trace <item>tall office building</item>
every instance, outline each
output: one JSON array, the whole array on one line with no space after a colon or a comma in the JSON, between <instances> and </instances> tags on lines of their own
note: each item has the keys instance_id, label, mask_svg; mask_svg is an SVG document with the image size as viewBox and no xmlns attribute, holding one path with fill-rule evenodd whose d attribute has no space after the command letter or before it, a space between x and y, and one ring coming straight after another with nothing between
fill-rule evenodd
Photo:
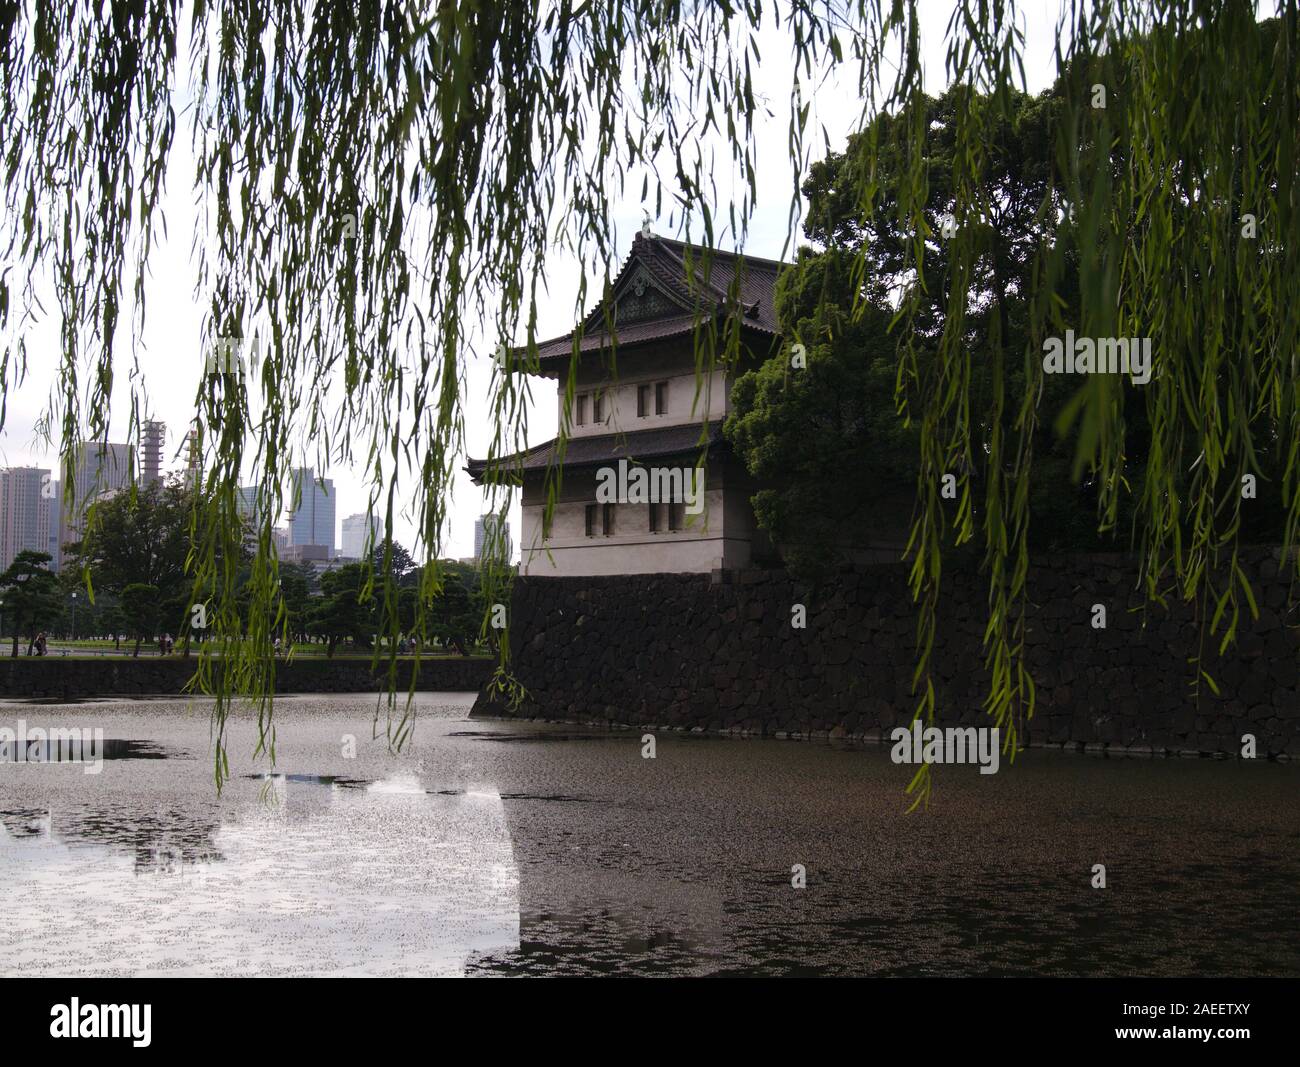
<instances>
[{"instance_id":1,"label":"tall office building","mask_svg":"<svg viewBox=\"0 0 1300 1067\"><path fill-rule=\"evenodd\" d=\"M508 562L512 559L513 551L509 522L503 516L489 513L476 520L474 558L481 563L486 557Z\"/></svg>"},{"instance_id":2,"label":"tall office building","mask_svg":"<svg viewBox=\"0 0 1300 1067\"><path fill-rule=\"evenodd\" d=\"M324 546L332 556L335 544L335 509L336 501L333 482L329 479L315 479L313 468L298 468L291 473L291 510L289 515L290 537L292 546L309 545Z\"/></svg>"},{"instance_id":3,"label":"tall office building","mask_svg":"<svg viewBox=\"0 0 1300 1067\"><path fill-rule=\"evenodd\" d=\"M141 425L141 488L161 483L163 479L162 465L165 437L165 424L157 420L148 420Z\"/></svg>"},{"instance_id":4,"label":"tall office building","mask_svg":"<svg viewBox=\"0 0 1300 1067\"><path fill-rule=\"evenodd\" d=\"M58 482L52 482L50 469L27 467L0 468L0 571L7 569L17 555L24 550L46 552L50 551L50 522L55 510L55 494Z\"/></svg>"},{"instance_id":5,"label":"tall office building","mask_svg":"<svg viewBox=\"0 0 1300 1067\"><path fill-rule=\"evenodd\" d=\"M51 568L57 572L62 567L62 555L60 537L60 516L59 512L60 486L57 480L52 479L48 484L47 494L49 503L48 536L48 546L46 550L51 557Z\"/></svg>"},{"instance_id":6,"label":"tall office building","mask_svg":"<svg viewBox=\"0 0 1300 1067\"><path fill-rule=\"evenodd\" d=\"M366 545L369 538L372 548L381 546L383 535L381 524L375 517L361 513L357 513L342 519L342 531L341 548L343 556L354 559L361 559L366 553Z\"/></svg>"},{"instance_id":7,"label":"tall office building","mask_svg":"<svg viewBox=\"0 0 1300 1067\"><path fill-rule=\"evenodd\" d=\"M63 498L59 517L60 537L60 548L81 538L88 509L94 499L125 487L129 481L131 461L131 450L127 444L91 441L83 443L78 450L72 481L63 484Z\"/></svg>"}]
</instances>

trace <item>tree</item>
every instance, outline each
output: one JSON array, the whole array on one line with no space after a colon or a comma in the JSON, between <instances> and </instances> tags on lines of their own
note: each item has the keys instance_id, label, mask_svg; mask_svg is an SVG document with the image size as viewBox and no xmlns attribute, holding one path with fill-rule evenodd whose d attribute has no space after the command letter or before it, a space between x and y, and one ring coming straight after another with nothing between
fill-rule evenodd
<instances>
[{"instance_id":1,"label":"tree","mask_svg":"<svg viewBox=\"0 0 1300 1067\"><path fill-rule=\"evenodd\" d=\"M790 568L810 578L821 577L850 554L866 534L877 533L877 519L890 510L881 500L892 501L905 518L910 512L910 492L916 476L915 433L896 416L893 403L897 341L889 335L890 309L878 303L859 315L853 315L852 256L835 247L819 255L804 249L796 265L781 276L776 297L778 314L789 343L759 368L739 377L732 392L733 411L725 425L726 437L762 488L752 499L758 523L770 534ZM799 366L791 366L793 345L799 344Z\"/></svg>"},{"instance_id":2,"label":"tree","mask_svg":"<svg viewBox=\"0 0 1300 1067\"><path fill-rule=\"evenodd\" d=\"M205 527L212 520L195 489L177 480L118 493L94 504L83 539L68 546L67 569L89 575L91 590L120 596L130 584L144 584L157 588L158 627L181 636L183 654L188 656L192 630L195 578L189 566L192 547L205 539ZM249 550L242 536L234 540L231 557L239 574L237 590L247 583ZM242 594L244 606L240 617L247 618L248 594ZM215 558L220 562L226 558L224 547ZM196 519L200 524L196 537L191 525ZM238 526L243 529L243 517L236 516Z\"/></svg>"},{"instance_id":3,"label":"tree","mask_svg":"<svg viewBox=\"0 0 1300 1067\"><path fill-rule=\"evenodd\" d=\"M19 635L26 634L29 640L28 651L30 656L37 633L58 618L62 609L57 579L48 567L52 559L48 553L22 549L0 577L0 604L12 627L13 638L11 655L17 658Z\"/></svg>"},{"instance_id":4,"label":"tree","mask_svg":"<svg viewBox=\"0 0 1300 1067\"><path fill-rule=\"evenodd\" d=\"M155 586L143 583L131 583L122 590L120 601L120 609L129 635L135 638L133 657L138 657L142 641L146 638L152 639L157 632L160 613L159 598L159 589Z\"/></svg>"},{"instance_id":5,"label":"tree","mask_svg":"<svg viewBox=\"0 0 1300 1067\"><path fill-rule=\"evenodd\" d=\"M306 638L309 632L311 614L315 606L311 590L316 581L315 571L308 565L289 563L280 566L279 573L281 596L286 614L285 629L290 643Z\"/></svg>"},{"instance_id":6,"label":"tree","mask_svg":"<svg viewBox=\"0 0 1300 1067\"><path fill-rule=\"evenodd\" d=\"M787 564L808 577L821 577L861 543L884 543L899 549L906 543L919 473L918 427L897 411L899 331L892 329L899 291L916 304L912 334L920 378L930 378L948 313L954 242L965 241L973 248L961 337L968 362L966 390L971 448L951 458L944 472L958 474L973 487L969 507L977 520L983 515L992 446L1015 432L1014 413L993 404L995 365L1016 390L1022 388L1036 262L1052 232L1043 222L1044 205L1056 206L1060 200L1050 147L1061 108L1057 93L1011 94L1004 114L993 122L984 149L988 213L956 224L954 187L959 120L965 109L989 109L989 101L958 87L937 98L922 96L914 105L920 116L884 114L838 152L813 165L803 188L809 207L804 230L816 247L806 247L778 284L777 310L788 345L759 369L738 379L726 435L764 488L754 498L757 520L782 548ZM1095 550L1116 546L1116 535L1133 517L1133 499L1120 500L1119 520L1099 533L1097 488L1091 477L1072 487L1069 471L1078 436L1056 431L1078 385L1061 376L1042 382L1029 493L1032 513L1031 544L1046 550ZM855 195L871 141L892 144L898 129L921 128L923 159L929 178L923 212L932 237L924 245L923 287L908 268L912 234L899 218L898 203L909 178L910 152L887 152L876 163L877 202L869 212ZM1149 427L1137 392L1124 397L1128 436L1127 477L1138 481L1149 450ZM1070 308L1078 308L1078 262L1071 258L1060 288ZM791 345L801 343L803 366L792 366ZM915 382L903 395L915 402Z\"/></svg>"},{"instance_id":7,"label":"tree","mask_svg":"<svg viewBox=\"0 0 1300 1067\"><path fill-rule=\"evenodd\" d=\"M75 571L89 571L92 589L121 595L130 584L151 585L157 592L159 612L168 627L179 632L185 627L191 584L185 565L190 548L190 521L194 506L193 492L175 481L166 485L153 485L117 494L95 503L88 527L81 540L68 546L67 565Z\"/></svg>"},{"instance_id":8,"label":"tree","mask_svg":"<svg viewBox=\"0 0 1300 1067\"><path fill-rule=\"evenodd\" d=\"M400 544L393 542L387 572L398 586L410 586L418 582L418 574L419 566L407 550ZM374 547L372 555L372 563L375 573L381 575L385 574L385 545L381 543Z\"/></svg>"},{"instance_id":9,"label":"tree","mask_svg":"<svg viewBox=\"0 0 1300 1067\"><path fill-rule=\"evenodd\" d=\"M331 659L338 644L347 639L368 649L375 629L373 602L362 597L366 573L365 564L346 564L337 570L327 571L320 578L322 594L309 617L309 629L327 641L327 654Z\"/></svg>"},{"instance_id":10,"label":"tree","mask_svg":"<svg viewBox=\"0 0 1300 1067\"><path fill-rule=\"evenodd\" d=\"M444 578L442 590L430 605L428 633L446 646L454 647L461 655L469 655L483 620L482 610L476 610L471 591L461 575L454 573L447 573Z\"/></svg>"},{"instance_id":11,"label":"tree","mask_svg":"<svg viewBox=\"0 0 1300 1067\"><path fill-rule=\"evenodd\" d=\"M99 617L99 624L102 632L112 637L116 649L120 649L120 640L121 632L126 623L126 619L118 603L114 600L110 603L104 605Z\"/></svg>"}]
</instances>

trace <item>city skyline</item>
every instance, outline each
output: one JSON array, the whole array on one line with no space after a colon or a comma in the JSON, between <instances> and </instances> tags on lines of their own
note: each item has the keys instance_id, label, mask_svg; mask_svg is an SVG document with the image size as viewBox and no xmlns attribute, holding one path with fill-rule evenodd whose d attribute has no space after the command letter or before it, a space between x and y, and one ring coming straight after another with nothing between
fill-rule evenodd
<instances>
[{"instance_id":1,"label":"city skyline","mask_svg":"<svg viewBox=\"0 0 1300 1067\"><path fill-rule=\"evenodd\" d=\"M8 567L21 550L31 550L49 553L53 571L62 570L63 546L79 538L87 506L97 498L110 496L130 483L130 447L126 442L86 442L78 459L70 500L64 498L54 470L47 465L0 465L0 571ZM369 520L374 544L383 538L383 523L366 512L353 512L337 522L336 518L341 501L333 479L324 478L325 490L317 483L311 468L299 468L293 473L312 472L313 485L299 523L299 537L320 537L328 527L332 535L327 541L294 540L294 514L286 505L273 528L275 543L281 558L361 559ZM162 464L166 424L153 420L141 442L135 482L142 488L171 478L184 479L194 473L187 451L188 434L183 440L170 469ZM239 486L236 504L242 515L254 518L259 485ZM482 517L473 520L474 558L480 558L483 544ZM505 527L508 556L514 551L508 521ZM443 558L456 558L450 550L443 553ZM104 461L97 464L91 462L96 455ZM70 517L63 508L74 508Z\"/></svg>"},{"instance_id":2,"label":"city skyline","mask_svg":"<svg viewBox=\"0 0 1300 1067\"><path fill-rule=\"evenodd\" d=\"M113 491L127 485L130 453L135 452L135 483L142 486L171 479L190 480L196 475L200 458L193 424L181 432L169 431L167 423L157 419L145 419L136 450L123 440L102 443L110 450L112 477L95 492ZM353 518L364 518L366 511L349 511L350 500L363 495L368 506L369 492L339 482L330 470L326 476L334 506L334 539L328 546L331 555L352 556L344 550L342 523ZM477 535L479 518L454 514L439 558L470 558L469 547L473 543L473 557L479 554ZM292 537L292 487L294 475L304 470L315 472L314 466L299 466L289 472L283 507L273 527L286 535L281 548L296 544ZM50 507L50 534L43 550L50 553L58 570L65 536L77 533L79 523L55 525L60 507ZM61 503L56 465L33 463L0 463L0 472L15 470L34 470L49 476L51 499ZM238 486L236 504L241 514L254 517L259 483ZM83 498L93 487L84 456L100 442L83 441L76 492ZM393 540L414 554L413 540L397 521ZM383 521L375 517L376 542L382 537ZM5 521L0 510L0 526ZM321 524L329 520L322 514ZM514 501L511 510L519 507Z\"/></svg>"}]
</instances>

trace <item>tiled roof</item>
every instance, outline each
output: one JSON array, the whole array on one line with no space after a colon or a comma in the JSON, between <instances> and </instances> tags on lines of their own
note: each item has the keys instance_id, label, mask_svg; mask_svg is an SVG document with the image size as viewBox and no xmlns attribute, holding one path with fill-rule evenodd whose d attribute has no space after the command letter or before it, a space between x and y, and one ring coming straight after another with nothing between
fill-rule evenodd
<instances>
[{"instance_id":1,"label":"tiled roof","mask_svg":"<svg viewBox=\"0 0 1300 1067\"><path fill-rule=\"evenodd\" d=\"M668 456L693 454L699 451L701 439L701 424L692 423L623 434L571 437L567 443L564 459L564 468L591 466L626 459L640 461ZM543 470L551 464L556 454L554 439L524 452L498 460L496 467L505 481L514 478L521 469L525 472ZM487 469L487 460L468 459L466 469L476 482L481 482ZM716 420L709 423L707 429L708 448L712 448L722 442L722 421Z\"/></svg>"},{"instance_id":2,"label":"tiled roof","mask_svg":"<svg viewBox=\"0 0 1300 1067\"><path fill-rule=\"evenodd\" d=\"M703 248L657 236L643 237L638 233L627 260L611 288L610 303L615 304L628 293L634 277L647 276L671 309L667 314L618 326L612 338L605 326L605 301L598 302L585 319L579 352L593 352L610 346L612 340L620 347L691 334L697 323L715 320L723 308L731 306L744 327L765 338L774 338L778 332L774 301L775 283L785 263L713 250L708 275L703 275ZM544 371L568 360L573 352L575 330L537 345ZM738 281L735 304L730 306L730 287Z\"/></svg>"},{"instance_id":3,"label":"tiled roof","mask_svg":"<svg viewBox=\"0 0 1300 1067\"><path fill-rule=\"evenodd\" d=\"M629 324L617 329L617 343L623 347L642 342L691 335L698 319L693 313L685 314ZM571 354L573 346L573 332L558 338L539 344L539 355L544 364L559 359L567 360ZM580 342L580 352L593 352L609 346L610 337L604 329L595 329L590 332L584 333Z\"/></svg>"}]
</instances>

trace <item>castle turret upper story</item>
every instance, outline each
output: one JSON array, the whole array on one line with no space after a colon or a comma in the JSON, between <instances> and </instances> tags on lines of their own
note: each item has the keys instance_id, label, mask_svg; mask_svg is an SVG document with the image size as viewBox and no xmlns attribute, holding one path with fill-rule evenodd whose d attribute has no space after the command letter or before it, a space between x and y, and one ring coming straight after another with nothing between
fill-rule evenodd
<instances>
[{"instance_id":1,"label":"castle turret upper story","mask_svg":"<svg viewBox=\"0 0 1300 1067\"><path fill-rule=\"evenodd\" d=\"M572 332L538 344L534 372L555 380L558 421L569 428L562 458L558 438L495 462L471 460L467 468L477 482L505 478L523 486L522 573L557 576L660 572L702 572L743 567L770 549L755 523L750 500L755 487L721 436L734 378L770 356L779 340L772 293L783 263L706 250L662 237L638 235L624 266L605 297ZM549 528L544 528L549 483L557 493Z\"/></svg>"}]
</instances>

